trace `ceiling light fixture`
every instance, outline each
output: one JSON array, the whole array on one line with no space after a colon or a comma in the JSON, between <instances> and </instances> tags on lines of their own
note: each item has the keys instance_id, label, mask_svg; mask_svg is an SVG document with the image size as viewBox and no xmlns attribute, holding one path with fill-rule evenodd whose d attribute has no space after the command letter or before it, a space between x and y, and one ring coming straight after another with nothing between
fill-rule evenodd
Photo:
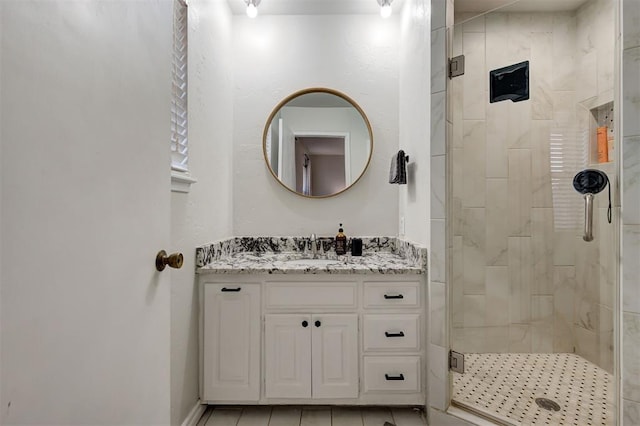
<instances>
[{"instance_id":1,"label":"ceiling light fixture","mask_svg":"<svg viewBox=\"0 0 640 426\"><path fill-rule=\"evenodd\" d=\"M377 0L381 8L380 13L383 18L387 18L391 16L392 10L391 4L392 0Z\"/></svg>"},{"instance_id":2,"label":"ceiling light fixture","mask_svg":"<svg viewBox=\"0 0 640 426\"><path fill-rule=\"evenodd\" d=\"M260 3L261 0L244 0L247 5L247 7L246 12L248 17L253 18L254 18L258 15L258 11L257 7Z\"/></svg>"}]
</instances>

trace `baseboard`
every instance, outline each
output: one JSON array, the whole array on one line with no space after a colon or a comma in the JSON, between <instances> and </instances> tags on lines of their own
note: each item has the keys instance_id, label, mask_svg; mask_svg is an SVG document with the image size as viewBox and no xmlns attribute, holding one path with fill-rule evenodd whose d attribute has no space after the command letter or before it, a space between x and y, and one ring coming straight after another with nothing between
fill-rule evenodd
<instances>
[{"instance_id":1,"label":"baseboard","mask_svg":"<svg viewBox=\"0 0 640 426\"><path fill-rule=\"evenodd\" d=\"M196 426L198 422L206 410L208 406L201 404L200 400L198 400L183 422L181 426Z\"/></svg>"}]
</instances>

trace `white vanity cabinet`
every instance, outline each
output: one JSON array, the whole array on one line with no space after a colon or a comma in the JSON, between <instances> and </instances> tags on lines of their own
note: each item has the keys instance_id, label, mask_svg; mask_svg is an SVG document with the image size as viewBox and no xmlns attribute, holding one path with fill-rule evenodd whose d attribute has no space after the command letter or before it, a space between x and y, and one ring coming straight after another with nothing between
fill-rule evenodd
<instances>
[{"instance_id":1,"label":"white vanity cabinet","mask_svg":"<svg viewBox=\"0 0 640 426\"><path fill-rule=\"evenodd\" d=\"M270 314L265 316L265 398L358 398L358 314Z\"/></svg>"},{"instance_id":2,"label":"white vanity cabinet","mask_svg":"<svg viewBox=\"0 0 640 426\"><path fill-rule=\"evenodd\" d=\"M204 302L202 306L202 402L220 404L336 404L359 405L374 404L425 405L426 325L424 276L419 274L264 274L201 274L200 280Z\"/></svg>"},{"instance_id":3,"label":"white vanity cabinet","mask_svg":"<svg viewBox=\"0 0 640 426\"><path fill-rule=\"evenodd\" d=\"M258 401L260 397L260 340L261 331L260 302L260 283L207 283L203 285L202 293L204 301L204 306L201 331L202 335L202 399L221 401Z\"/></svg>"},{"instance_id":4,"label":"white vanity cabinet","mask_svg":"<svg viewBox=\"0 0 640 426\"><path fill-rule=\"evenodd\" d=\"M426 339L424 314L422 306L426 306L421 297L421 283L417 281L390 281L367 281L363 283L364 296L363 335L363 391L365 395L393 395L393 399L401 399L420 392L424 385L424 343Z\"/></svg>"}]
</instances>

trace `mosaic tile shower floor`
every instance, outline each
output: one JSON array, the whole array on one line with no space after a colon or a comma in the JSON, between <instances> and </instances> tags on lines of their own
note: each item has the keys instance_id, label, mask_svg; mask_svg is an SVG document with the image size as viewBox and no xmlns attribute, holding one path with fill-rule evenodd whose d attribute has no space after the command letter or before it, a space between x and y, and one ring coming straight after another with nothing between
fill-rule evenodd
<instances>
[{"instance_id":1,"label":"mosaic tile shower floor","mask_svg":"<svg viewBox=\"0 0 640 426\"><path fill-rule=\"evenodd\" d=\"M465 354L465 374L453 373L453 390L452 399L459 405L487 415L506 424L521 425L572 425L581 426L614 424L614 387L612 375L590 362L574 354ZM538 407L535 398L548 398L558 403L561 407L560 411L551 411Z\"/></svg>"}]
</instances>

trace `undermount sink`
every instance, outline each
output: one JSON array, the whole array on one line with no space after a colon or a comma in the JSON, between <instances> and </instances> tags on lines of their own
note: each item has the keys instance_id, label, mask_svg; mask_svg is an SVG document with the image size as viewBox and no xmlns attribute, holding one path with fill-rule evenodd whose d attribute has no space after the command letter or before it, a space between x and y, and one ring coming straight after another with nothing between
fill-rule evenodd
<instances>
[{"instance_id":1,"label":"undermount sink","mask_svg":"<svg viewBox=\"0 0 640 426\"><path fill-rule=\"evenodd\" d=\"M283 262L290 266L313 267L322 267L327 266L333 264L339 263L339 261L335 259L291 259L283 261Z\"/></svg>"}]
</instances>

